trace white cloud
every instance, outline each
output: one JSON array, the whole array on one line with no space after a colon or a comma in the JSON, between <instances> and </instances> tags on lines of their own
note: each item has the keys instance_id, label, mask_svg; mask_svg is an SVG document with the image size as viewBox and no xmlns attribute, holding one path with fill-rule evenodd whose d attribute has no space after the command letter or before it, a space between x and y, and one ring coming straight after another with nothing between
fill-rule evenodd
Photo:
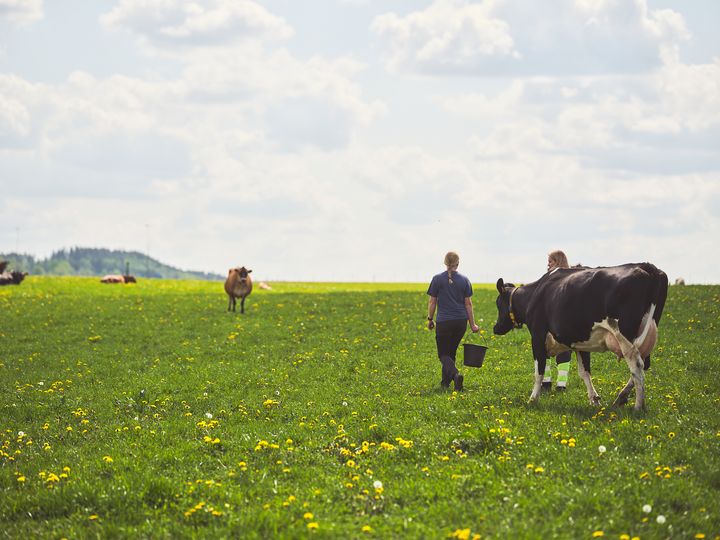
<instances>
[{"instance_id":1,"label":"white cloud","mask_svg":"<svg viewBox=\"0 0 720 540\"><path fill-rule=\"evenodd\" d=\"M403 17L390 13L377 17L372 24L372 30L387 42L389 51L388 65L393 69L407 69L425 72L473 72L483 63L493 61L496 57L514 59L518 58L507 22L492 16L490 7L486 4L470 4L462 0L436 0L429 8Z\"/></svg>"},{"instance_id":2,"label":"white cloud","mask_svg":"<svg viewBox=\"0 0 720 540\"><path fill-rule=\"evenodd\" d=\"M670 10L649 10L645 0L625 1L559 0L553 4L553 15L549 17L547 5L540 2L522 2L518 0L486 0L474 4L467 0L435 0L428 8L403 16L390 13L377 17L371 28L382 39L387 55L387 66L393 70L435 74L454 74L492 76L566 74L621 73L649 69L659 64L661 55L689 36L682 16Z\"/></svg>"},{"instance_id":3,"label":"white cloud","mask_svg":"<svg viewBox=\"0 0 720 540\"><path fill-rule=\"evenodd\" d=\"M165 46L182 44L193 45L214 45L251 38L286 39L292 35L292 29L282 18L272 14L259 4L248 0L210 0L202 4L194 2L185 2L181 0L121 0L119 4L110 12L101 17L101 21L106 27L127 29L156 45Z\"/></svg>"},{"instance_id":4,"label":"white cloud","mask_svg":"<svg viewBox=\"0 0 720 540\"><path fill-rule=\"evenodd\" d=\"M145 250L146 240L154 257L177 266L221 272L238 263L253 266L260 278L309 279L424 280L442 267L442 255L450 248L461 252L463 269L476 281L494 282L499 277L527 281L543 273L548 249L562 247L574 262L600 265L646 259L691 281L716 279L719 260L707 240L720 234L720 157L715 149L720 132L720 60L685 66L676 50L687 30L677 13L648 9L644 2L558 0L556 13L542 4L507 0L426 2L429 8L404 15L386 14L375 19L373 29L387 44L388 59L396 69L424 73L518 75L510 78L410 77L384 72L370 50L338 57L330 35L307 36L338 21L322 18L343 12L354 36L365 35L368 12L387 10L387 4L367 1L362 9L338 3L330 12L303 14L279 2L278 16L244 2L124 1L102 18L106 26L131 30L106 36L118 49L140 44L137 70L102 76L79 60L61 81L12 70L0 72L0 245L15 245L15 226L21 227L21 248L42 256L63 246L88 245ZM9 54L31 42L30 34L8 45ZM680 256L685 245L698 253Z\"/></svg>"},{"instance_id":5,"label":"white cloud","mask_svg":"<svg viewBox=\"0 0 720 540\"><path fill-rule=\"evenodd\" d=\"M43 18L43 0L0 0L0 20L4 19L12 23L21 24L28 24Z\"/></svg>"}]
</instances>

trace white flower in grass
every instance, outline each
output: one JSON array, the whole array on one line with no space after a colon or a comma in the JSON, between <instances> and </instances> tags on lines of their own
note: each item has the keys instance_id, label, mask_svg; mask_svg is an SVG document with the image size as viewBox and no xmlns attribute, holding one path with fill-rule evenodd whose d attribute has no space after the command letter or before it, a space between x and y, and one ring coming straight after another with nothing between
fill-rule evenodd
<instances>
[{"instance_id":1,"label":"white flower in grass","mask_svg":"<svg viewBox=\"0 0 720 540\"><path fill-rule=\"evenodd\" d=\"M652 506L648 504L645 504L642 508L642 510L644 513L649 514L652 510Z\"/></svg>"},{"instance_id":2,"label":"white flower in grass","mask_svg":"<svg viewBox=\"0 0 720 540\"><path fill-rule=\"evenodd\" d=\"M666 519L664 515L658 515L656 519L657 523L662 525L663 524L666 522Z\"/></svg>"},{"instance_id":3,"label":"white flower in grass","mask_svg":"<svg viewBox=\"0 0 720 540\"><path fill-rule=\"evenodd\" d=\"M600 445L598 448L599 453L605 453L607 449L606 448L604 445Z\"/></svg>"},{"instance_id":4,"label":"white flower in grass","mask_svg":"<svg viewBox=\"0 0 720 540\"><path fill-rule=\"evenodd\" d=\"M344 402L343 400L342 405L346 407L348 404L345 400Z\"/></svg>"},{"instance_id":5,"label":"white flower in grass","mask_svg":"<svg viewBox=\"0 0 720 540\"><path fill-rule=\"evenodd\" d=\"M208 419L212 419L213 417L213 416L210 412L206 412L205 415Z\"/></svg>"},{"instance_id":6,"label":"white flower in grass","mask_svg":"<svg viewBox=\"0 0 720 540\"><path fill-rule=\"evenodd\" d=\"M375 480L373 484L373 487L376 489L382 489L383 487L383 485L381 481L379 480Z\"/></svg>"}]
</instances>

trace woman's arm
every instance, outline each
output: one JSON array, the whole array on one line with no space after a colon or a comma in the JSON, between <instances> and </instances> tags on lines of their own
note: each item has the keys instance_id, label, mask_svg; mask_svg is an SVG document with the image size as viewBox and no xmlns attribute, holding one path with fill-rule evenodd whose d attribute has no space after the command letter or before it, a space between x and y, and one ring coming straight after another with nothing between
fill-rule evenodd
<instances>
[{"instance_id":1,"label":"woman's arm","mask_svg":"<svg viewBox=\"0 0 720 540\"><path fill-rule=\"evenodd\" d=\"M465 297L464 304L465 302L465 307L470 325L473 333L476 333L480 330L474 319L473 306L472 301L470 297Z\"/></svg>"},{"instance_id":2,"label":"woman's arm","mask_svg":"<svg viewBox=\"0 0 720 540\"><path fill-rule=\"evenodd\" d=\"M433 320L437 304L437 297L430 296L428 303L428 329L432 330L434 328L435 324Z\"/></svg>"}]
</instances>

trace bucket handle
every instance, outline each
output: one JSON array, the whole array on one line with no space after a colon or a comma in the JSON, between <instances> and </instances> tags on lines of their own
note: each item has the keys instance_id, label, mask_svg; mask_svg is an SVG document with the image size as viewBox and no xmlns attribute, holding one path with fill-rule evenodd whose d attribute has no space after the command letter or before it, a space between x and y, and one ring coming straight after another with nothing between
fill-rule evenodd
<instances>
[{"instance_id":1,"label":"bucket handle","mask_svg":"<svg viewBox=\"0 0 720 540\"><path fill-rule=\"evenodd\" d=\"M483 334L479 331L478 333L484 342L484 346L487 348L489 348L489 344L488 344L487 340ZM471 343L466 339L465 339L464 343Z\"/></svg>"}]
</instances>

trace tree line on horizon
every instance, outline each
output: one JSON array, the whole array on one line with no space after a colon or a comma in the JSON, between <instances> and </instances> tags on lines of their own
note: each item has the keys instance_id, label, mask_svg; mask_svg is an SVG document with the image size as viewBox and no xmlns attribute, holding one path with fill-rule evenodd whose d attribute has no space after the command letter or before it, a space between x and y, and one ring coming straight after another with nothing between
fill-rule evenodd
<instances>
[{"instance_id":1,"label":"tree line on horizon","mask_svg":"<svg viewBox=\"0 0 720 540\"><path fill-rule=\"evenodd\" d=\"M76 276L100 276L108 274L125 274L128 269L130 274L144 278L223 280L224 276L206 272L182 270L162 263L142 253L135 251L112 250L101 248L86 248L75 247L68 249L62 249L53 253L45 259L36 259L33 255L13 253L0 253L0 260L4 260L9 262L8 268L27 272L31 275Z\"/></svg>"}]
</instances>

